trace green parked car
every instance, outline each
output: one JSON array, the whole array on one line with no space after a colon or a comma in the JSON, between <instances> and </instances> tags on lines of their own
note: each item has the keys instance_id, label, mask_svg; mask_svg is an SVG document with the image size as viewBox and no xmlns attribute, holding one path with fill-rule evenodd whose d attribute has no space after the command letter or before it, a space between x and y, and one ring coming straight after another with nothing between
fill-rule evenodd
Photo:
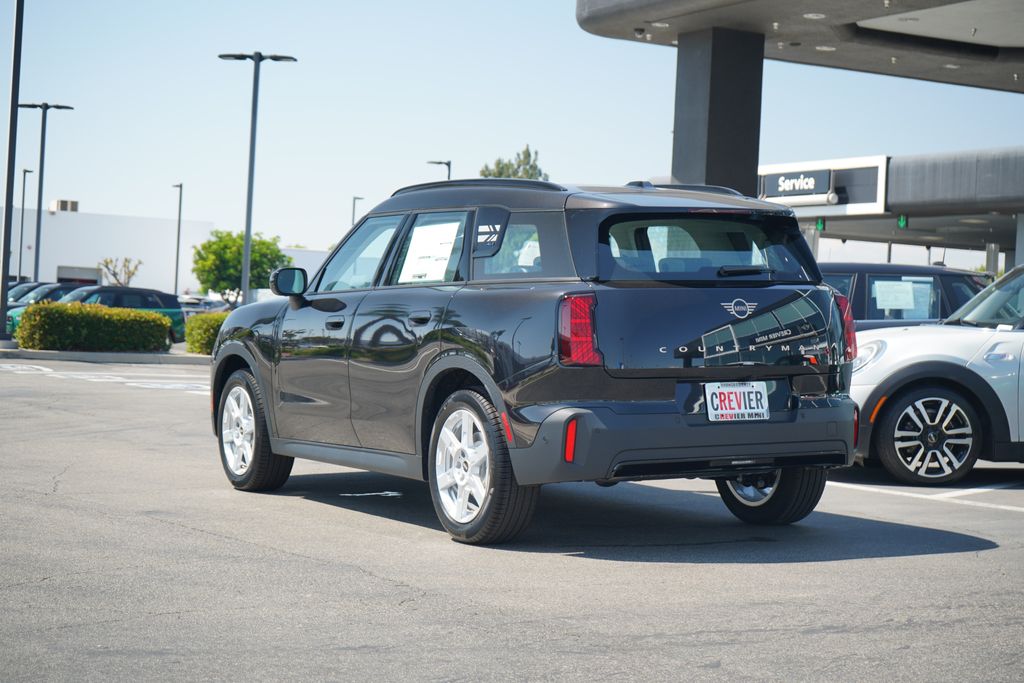
<instances>
[{"instance_id":1,"label":"green parked car","mask_svg":"<svg viewBox=\"0 0 1024 683\"><path fill-rule=\"evenodd\" d=\"M95 285L77 288L60 299L61 303L73 302L92 303L113 307L147 310L163 314L171 319L171 343L184 341L185 337L184 316L177 298L173 295L150 289L128 287ZM13 334L17 329L21 316L27 307L11 310L7 316L6 326L8 334Z\"/></svg>"}]
</instances>

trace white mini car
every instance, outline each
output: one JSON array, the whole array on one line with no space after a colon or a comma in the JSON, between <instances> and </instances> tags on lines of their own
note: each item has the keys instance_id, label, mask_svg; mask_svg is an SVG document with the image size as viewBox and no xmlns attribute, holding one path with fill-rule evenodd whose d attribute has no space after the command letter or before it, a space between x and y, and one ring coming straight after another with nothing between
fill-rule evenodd
<instances>
[{"instance_id":1,"label":"white mini car","mask_svg":"<svg viewBox=\"0 0 1024 683\"><path fill-rule=\"evenodd\" d=\"M860 407L858 459L877 458L896 479L913 484L937 484L953 482L965 477L978 459L1006 462L1024 462L1024 436L1020 431L1024 386L1019 385L1024 339L1024 266L1018 267L990 285L939 325L880 329L858 333L859 356L854 363L851 395ZM887 292L889 297L914 296L909 287L907 292Z\"/></svg>"}]
</instances>

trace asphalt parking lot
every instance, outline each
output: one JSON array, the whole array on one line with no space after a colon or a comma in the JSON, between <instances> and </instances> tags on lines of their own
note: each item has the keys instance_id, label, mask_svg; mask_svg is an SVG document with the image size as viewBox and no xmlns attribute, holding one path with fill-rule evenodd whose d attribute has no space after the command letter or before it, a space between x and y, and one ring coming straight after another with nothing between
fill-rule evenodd
<instances>
[{"instance_id":1,"label":"asphalt parking lot","mask_svg":"<svg viewBox=\"0 0 1024 683\"><path fill-rule=\"evenodd\" d=\"M679 481L600 488L590 483L545 487L535 521L518 543L490 549L451 543L434 516L425 484L299 461L287 486L273 496L234 492L223 477L210 427L206 368L11 361L0 364L0 569L0 672L3 679L531 679L1020 680L1024 669L1024 466L984 466L955 488L919 489L892 484L880 470L858 468L835 474L816 513L792 528L759 528L742 525L724 508L710 482Z\"/></svg>"}]
</instances>

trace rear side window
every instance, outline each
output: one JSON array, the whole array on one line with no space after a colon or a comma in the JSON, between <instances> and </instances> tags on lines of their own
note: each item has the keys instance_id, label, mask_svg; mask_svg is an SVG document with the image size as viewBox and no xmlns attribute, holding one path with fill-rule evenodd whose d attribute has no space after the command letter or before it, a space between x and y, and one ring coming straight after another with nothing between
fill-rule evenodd
<instances>
[{"instance_id":1,"label":"rear side window","mask_svg":"<svg viewBox=\"0 0 1024 683\"><path fill-rule=\"evenodd\" d=\"M838 291L845 297L850 298L850 293L852 289L852 285L854 276L850 273L845 273L841 274L835 273L824 273L823 278L824 282Z\"/></svg>"},{"instance_id":2,"label":"rear side window","mask_svg":"<svg viewBox=\"0 0 1024 683\"><path fill-rule=\"evenodd\" d=\"M792 219L781 217L752 215L748 217L720 216L653 217L605 222L599 233L599 277L603 280L715 281L720 279L813 282L815 270L810 256Z\"/></svg>"},{"instance_id":3,"label":"rear side window","mask_svg":"<svg viewBox=\"0 0 1024 683\"><path fill-rule=\"evenodd\" d=\"M474 259L474 280L497 280L531 278L554 278L575 277L575 273L569 254L562 212L520 212L510 214L508 224L500 237L501 243L499 250L492 256Z\"/></svg>"},{"instance_id":4,"label":"rear side window","mask_svg":"<svg viewBox=\"0 0 1024 683\"><path fill-rule=\"evenodd\" d=\"M433 284L456 281L463 248L464 237L469 214L464 212L420 214L404 240L399 253L391 284Z\"/></svg>"},{"instance_id":5,"label":"rear side window","mask_svg":"<svg viewBox=\"0 0 1024 683\"><path fill-rule=\"evenodd\" d=\"M939 319L940 315L941 292L937 278L932 276L880 275L868 275L868 300L866 320L918 320Z\"/></svg>"}]
</instances>

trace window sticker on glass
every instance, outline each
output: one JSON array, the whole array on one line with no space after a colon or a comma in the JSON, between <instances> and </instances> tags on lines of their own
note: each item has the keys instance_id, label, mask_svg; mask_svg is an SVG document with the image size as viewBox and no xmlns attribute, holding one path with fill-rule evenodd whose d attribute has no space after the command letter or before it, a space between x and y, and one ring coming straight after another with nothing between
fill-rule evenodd
<instances>
[{"instance_id":1,"label":"window sticker on glass","mask_svg":"<svg viewBox=\"0 0 1024 683\"><path fill-rule=\"evenodd\" d=\"M398 279L398 283L431 282L443 282L461 222L449 222L432 225L420 225L413 231L404 262Z\"/></svg>"},{"instance_id":2,"label":"window sticker on glass","mask_svg":"<svg viewBox=\"0 0 1024 683\"><path fill-rule=\"evenodd\" d=\"M906 310L915 309L914 283L903 281L875 281L873 285L872 295L876 302L876 308L886 310Z\"/></svg>"}]
</instances>

